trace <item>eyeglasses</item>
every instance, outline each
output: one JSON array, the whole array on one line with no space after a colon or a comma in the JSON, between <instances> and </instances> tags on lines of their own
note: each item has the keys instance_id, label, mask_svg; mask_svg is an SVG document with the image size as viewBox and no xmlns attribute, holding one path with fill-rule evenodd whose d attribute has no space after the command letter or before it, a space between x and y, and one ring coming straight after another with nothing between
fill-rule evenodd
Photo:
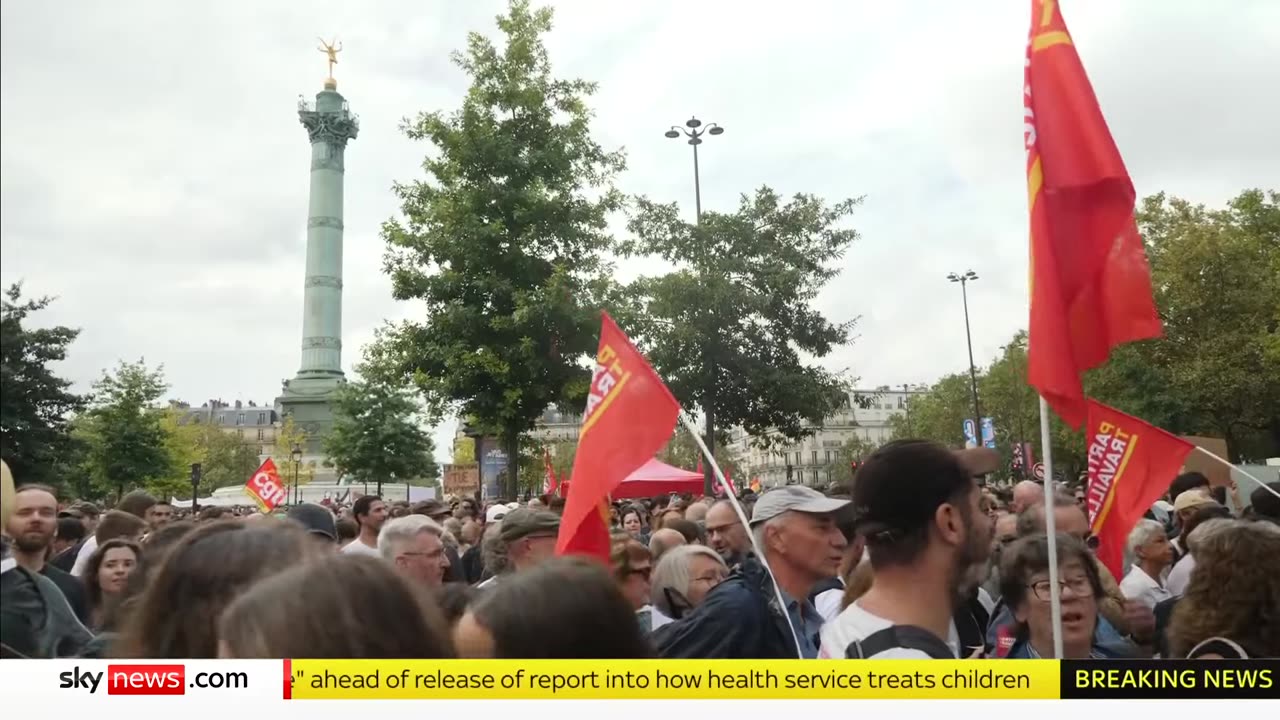
<instances>
[{"instance_id":1,"label":"eyeglasses","mask_svg":"<svg viewBox=\"0 0 1280 720\"><path fill-rule=\"evenodd\" d=\"M717 571L715 572L707 573L697 577L691 578L690 582L706 583L711 584L717 584L725 579L726 573Z\"/></svg>"},{"instance_id":2,"label":"eyeglasses","mask_svg":"<svg viewBox=\"0 0 1280 720\"><path fill-rule=\"evenodd\" d=\"M1070 588L1074 596L1082 598L1092 597L1095 593L1092 584L1088 577L1079 577L1060 580L1058 584L1060 588ZM1047 602L1051 601L1050 588L1050 581L1044 580L1028 585L1039 600Z\"/></svg>"}]
</instances>

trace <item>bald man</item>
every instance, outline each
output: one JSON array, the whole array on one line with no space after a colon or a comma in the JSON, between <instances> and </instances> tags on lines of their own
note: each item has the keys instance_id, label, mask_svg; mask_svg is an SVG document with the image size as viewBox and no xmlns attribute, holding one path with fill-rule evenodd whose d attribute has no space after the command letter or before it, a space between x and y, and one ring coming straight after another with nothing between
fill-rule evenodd
<instances>
[{"instance_id":1,"label":"bald man","mask_svg":"<svg viewBox=\"0 0 1280 720\"><path fill-rule=\"evenodd\" d=\"M686 539L681 533L674 529L668 528L664 528L656 531L651 535L650 539L649 548L655 564L662 555L673 548L686 544Z\"/></svg>"},{"instance_id":2,"label":"bald man","mask_svg":"<svg viewBox=\"0 0 1280 720\"><path fill-rule=\"evenodd\" d=\"M1020 513L1028 508L1044 504L1044 487L1033 481L1025 480L1016 484L1013 489L1013 497L1009 508L1015 515Z\"/></svg>"}]
</instances>

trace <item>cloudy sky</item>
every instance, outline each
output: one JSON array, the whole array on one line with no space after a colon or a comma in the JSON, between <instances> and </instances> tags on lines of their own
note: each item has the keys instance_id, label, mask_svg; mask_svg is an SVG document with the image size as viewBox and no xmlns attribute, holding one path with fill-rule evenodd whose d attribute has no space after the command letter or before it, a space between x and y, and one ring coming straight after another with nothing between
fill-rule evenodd
<instances>
[{"instance_id":1,"label":"cloudy sky","mask_svg":"<svg viewBox=\"0 0 1280 720\"><path fill-rule=\"evenodd\" d=\"M457 107L468 83L447 58L471 30L491 33L500 0L418 0L180 3L163 0L15 2L2 3L0 135L0 280L25 282L28 293L60 297L41 320L83 328L62 371L82 388L123 357L163 364L176 398L270 401L298 368L309 148L296 114L297 97L318 92L327 70L315 36L340 37L339 87L361 118L361 133L347 151L344 363L349 367L379 324L415 311L391 300L378 224L398 211L390 184L416 178L426 146L407 141L397 129L401 119L418 111ZM626 147L630 167L619 183L625 192L693 204L689 149L661 135L693 114L727 128L704 146L702 169L705 207L730 209L739 194L766 183L784 193L807 191L833 199L866 195L853 223L863 236L842 261L843 274L819 299L835 321L860 317L857 340L824 362L862 377L862 386L927 382L966 365L960 290L943 279L951 270L979 272L970 296L976 356L989 359L1026 320L1025 199L1020 96L1028 1L838 1L556 2L556 28L548 42L558 74L598 81L596 136L607 147ZM1207 3L1196 0L1077 0L1065 4L1066 18L1140 194L1162 191L1218 205L1245 187L1280 185L1280 3L1266 0ZM446 459L453 423L437 429L438 456Z\"/></svg>"}]
</instances>

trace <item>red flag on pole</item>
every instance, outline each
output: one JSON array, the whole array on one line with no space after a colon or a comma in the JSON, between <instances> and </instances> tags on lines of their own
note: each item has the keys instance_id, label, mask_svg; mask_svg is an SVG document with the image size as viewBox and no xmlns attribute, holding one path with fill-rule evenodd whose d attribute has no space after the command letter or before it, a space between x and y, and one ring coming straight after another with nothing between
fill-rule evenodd
<instances>
[{"instance_id":1,"label":"red flag on pole","mask_svg":"<svg viewBox=\"0 0 1280 720\"><path fill-rule=\"evenodd\" d=\"M285 502L288 497L288 491L280 478L273 460L268 457L245 484L245 490L257 504L262 512L269 513L276 507Z\"/></svg>"},{"instance_id":2,"label":"red flag on pole","mask_svg":"<svg viewBox=\"0 0 1280 720\"><path fill-rule=\"evenodd\" d=\"M544 448L544 456L545 476L543 494L547 495L551 495L556 493L558 485L549 449Z\"/></svg>"},{"instance_id":3,"label":"red flag on pole","mask_svg":"<svg viewBox=\"0 0 1280 720\"><path fill-rule=\"evenodd\" d=\"M652 458L671 438L680 409L679 404L652 368L608 314L604 312L597 360L581 427L572 475L556 548L557 554L587 554L608 562L610 545L608 499L611 492L630 474Z\"/></svg>"},{"instance_id":4,"label":"red flag on pole","mask_svg":"<svg viewBox=\"0 0 1280 720\"><path fill-rule=\"evenodd\" d=\"M1128 534L1145 513L1167 490L1195 446L1159 428L1090 399L1087 404L1088 477L1086 499L1092 534L1100 540L1096 555L1117 579L1122 577L1123 555Z\"/></svg>"},{"instance_id":5,"label":"red flag on pole","mask_svg":"<svg viewBox=\"0 0 1280 720\"><path fill-rule=\"evenodd\" d=\"M1025 67L1024 122L1030 214L1030 243L1031 295L1027 378L1063 420L1076 429L1085 420L1086 404L1081 381L1082 373L1105 362L1112 348L1127 342L1159 336L1163 330L1153 301L1149 268L1134 217L1135 190L1100 109L1056 1L1032 0L1032 22Z\"/></svg>"}]
</instances>

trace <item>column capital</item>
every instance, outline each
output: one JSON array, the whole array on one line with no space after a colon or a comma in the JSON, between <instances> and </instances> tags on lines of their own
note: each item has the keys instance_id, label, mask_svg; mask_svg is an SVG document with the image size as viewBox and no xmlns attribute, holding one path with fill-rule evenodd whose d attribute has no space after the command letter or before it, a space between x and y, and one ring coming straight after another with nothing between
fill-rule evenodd
<instances>
[{"instance_id":1,"label":"column capital","mask_svg":"<svg viewBox=\"0 0 1280 720\"><path fill-rule=\"evenodd\" d=\"M317 111L303 104L299 110L300 123L306 128L311 143L323 142L343 149L348 141L357 137L359 126L358 118L353 114L345 110L337 112L327 112Z\"/></svg>"}]
</instances>

